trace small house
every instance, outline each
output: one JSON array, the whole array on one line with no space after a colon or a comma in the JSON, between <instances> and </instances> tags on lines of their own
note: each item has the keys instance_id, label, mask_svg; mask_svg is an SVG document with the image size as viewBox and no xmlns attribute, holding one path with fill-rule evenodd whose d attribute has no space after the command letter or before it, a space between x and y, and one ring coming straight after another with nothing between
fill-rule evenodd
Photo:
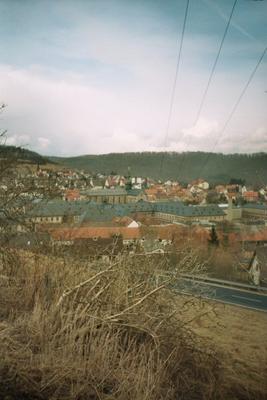
<instances>
[{"instance_id":1,"label":"small house","mask_svg":"<svg viewBox=\"0 0 267 400\"><path fill-rule=\"evenodd\" d=\"M267 285L267 246L260 246L262 247L257 247L253 254L250 264L249 271L252 280L255 285Z\"/></svg>"}]
</instances>

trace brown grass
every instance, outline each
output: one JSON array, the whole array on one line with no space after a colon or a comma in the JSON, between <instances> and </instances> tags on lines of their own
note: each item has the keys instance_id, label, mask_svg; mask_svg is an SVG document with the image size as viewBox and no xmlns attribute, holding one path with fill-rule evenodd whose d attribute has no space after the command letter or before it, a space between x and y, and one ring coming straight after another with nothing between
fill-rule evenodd
<instances>
[{"instance_id":1,"label":"brown grass","mask_svg":"<svg viewBox=\"0 0 267 400\"><path fill-rule=\"evenodd\" d=\"M195 335L189 327L201 313L201 306L193 299L181 299L179 303L176 296L162 285L158 285L157 275L166 265L156 266L152 259L123 259L111 265L96 263L69 262L36 255L14 254L5 260L2 265L0 299L1 314L0 331L0 393L15 399L75 399L80 400L119 399L123 400L198 399L264 399L262 391L250 391L241 383L229 382L219 355L211 344ZM189 267L196 259L189 254L181 260L180 269ZM195 309L196 313L189 324L187 310Z\"/></svg>"},{"instance_id":2,"label":"brown grass","mask_svg":"<svg viewBox=\"0 0 267 400\"><path fill-rule=\"evenodd\" d=\"M201 318L197 318L192 325L194 332L198 335L205 338L211 345L216 347L222 356L222 362L224 366L224 372L227 380L244 387L247 392L259 391L263 393L263 397L267 398L267 343L266 339L267 325L267 314L265 313L219 303L209 303L205 302L203 305L204 309L212 307L214 318L211 313L206 314ZM196 313L196 311L191 310L190 312Z\"/></svg>"}]
</instances>

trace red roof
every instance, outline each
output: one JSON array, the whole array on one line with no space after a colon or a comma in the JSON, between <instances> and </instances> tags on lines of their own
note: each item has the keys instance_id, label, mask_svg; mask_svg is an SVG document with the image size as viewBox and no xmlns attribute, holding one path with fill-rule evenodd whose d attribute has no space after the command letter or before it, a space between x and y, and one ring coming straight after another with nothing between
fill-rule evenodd
<instances>
[{"instance_id":1,"label":"red roof","mask_svg":"<svg viewBox=\"0 0 267 400\"><path fill-rule=\"evenodd\" d=\"M252 191L249 191L245 192L243 196L246 198L257 198L259 197L258 192Z\"/></svg>"},{"instance_id":2,"label":"red roof","mask_svg":"<svg viewBox=\"0 0 267 400\"><path fill-rule=\"evenodd\" d=\"M65 198L69 201L74 200L78 200L80 197L80 193L78 189L71 189L73 190L69 189L71 190L67 190L65 194Z\"/></svg>"},{"instance_id":3,"label":"red roof","mask_svg":"<svg viewBox=\"0 0 267 400\"><path fill-rule=\"evenodd\" d=\"M128 226L132 221L133 223L133 219L127 216L125 216L121 217L117 216L112 219L113 224L114 223L122 226Z\"/></svg>"},{"instance_id":4,"label":"red roof","mask_svg":"<svg viewBox=\"0 0 267 400\"><path fill-rule=\"evenodd\" d=\"M61 228L55 229L51 231L51 235L54 240L72 240L80 238L85 238L83 239L90 238L109 238L115 235L121 235L125 239L137 239L141 237L140 228L114 227L81 227L79 228Z\"/></svg>"}]
</instances>

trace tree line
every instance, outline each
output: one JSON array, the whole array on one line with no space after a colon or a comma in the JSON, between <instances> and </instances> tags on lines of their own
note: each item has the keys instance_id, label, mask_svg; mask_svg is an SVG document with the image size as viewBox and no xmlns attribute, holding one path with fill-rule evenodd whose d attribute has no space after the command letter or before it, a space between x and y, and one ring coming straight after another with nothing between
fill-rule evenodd
<instances>
[{"instance_id":1,"label":"tree line","mask_svg":"<svg viewBox=\"0 0 267 400\"><path fill-rule=\"evenodd\" d=\"M51 160L61 163L67 167L81 169L93 173L99 172L105 174L110 174L113 170L119 174L127 176L130 169L131 176L144 176L164 180L170 179L177 180L181 182L189 182L197 178L203 178L214 184L219 183L233 183L236 179L240 182L248 184L267 184L267 153L243 154L231 154L227 155L219 153L193 152L177 153L173 152L169 153L157 152L141 152L137 153L114 153L99 155L89 155L64 158L56 157L52 157ZM162 168L159 167L163 158Z\"/></svg>"}]
</instances>

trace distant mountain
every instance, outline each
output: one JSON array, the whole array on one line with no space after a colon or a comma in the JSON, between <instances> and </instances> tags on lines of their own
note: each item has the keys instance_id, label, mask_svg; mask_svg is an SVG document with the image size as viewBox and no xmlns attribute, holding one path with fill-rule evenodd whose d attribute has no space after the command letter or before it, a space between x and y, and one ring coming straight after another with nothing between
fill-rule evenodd
<instances>
[{"instance_id":1,"label":"distant mountain","mask_svg":"<svg viewBox=\"0 0 267 400\"><path fill-rule=\"evenodd\" d=\"M33 164L38 164L42 165L44 164L51 163L51 160L37 153L21 147L12 146L0 145L0 159L9 158L13 158L17 160L19 162Z\"/></svg>"},{"instance_id":2,"label":"distant mountain","mask_svg":"<svg viewBox=\"0 0 267 400\"><path fill-rule=\"evenodd\" d=\"M157 179L173 179L183 182L188 182L201 177L213 183L228 183L232 178L245 180L247 184L267 184L267 153L243 154L231 154L227 155L219 153L191 152L180 153L172 152L141 152L139 153L115 153L100 155L87 155L63 158L59 157L51 157L52 160L74 169L81 169L93 173L100 172L106 174L114 173L128 175L129 169L131 176L145 176Z\"/></svg>"}]
</instances>

